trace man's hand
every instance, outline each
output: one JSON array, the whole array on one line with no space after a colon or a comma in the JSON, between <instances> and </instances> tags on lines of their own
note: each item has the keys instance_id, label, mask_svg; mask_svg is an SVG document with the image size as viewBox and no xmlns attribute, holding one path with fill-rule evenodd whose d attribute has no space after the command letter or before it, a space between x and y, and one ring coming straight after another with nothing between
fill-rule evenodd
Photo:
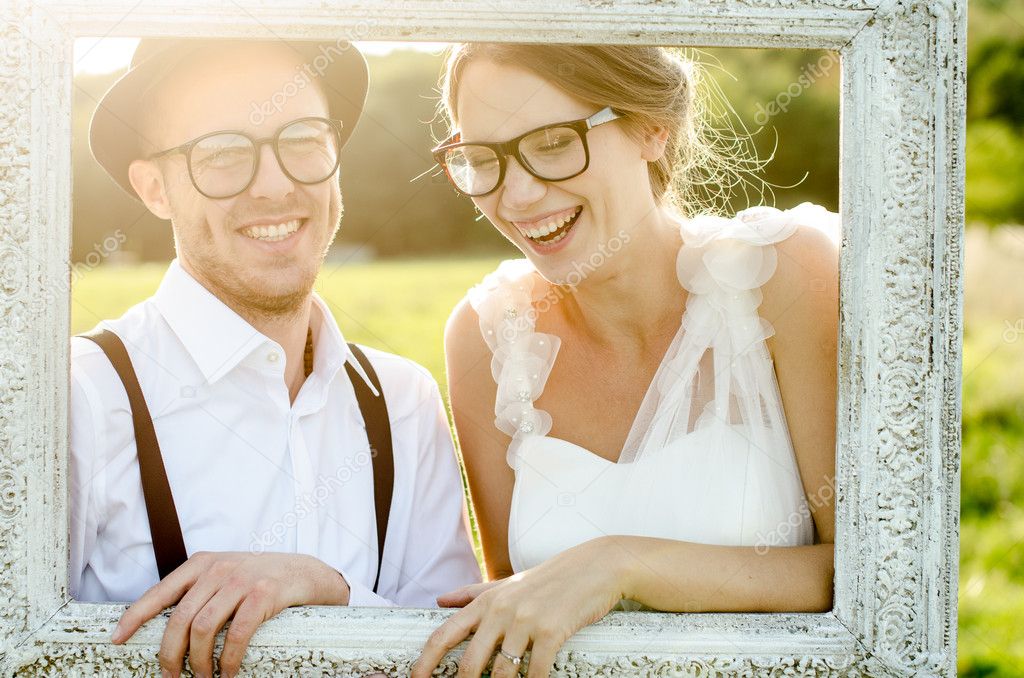
<instances>
[{"instance_id":1,"label":"man's hand","mask_svg":"<svg viewBox=\"0 0 1024 678\"><path fill-rule=\"evenodd\" d=\"M227 677L236 675L249 642L259 625L287 607L299 605L347 605L349 598L349 586L340 574L313 556L273 553L207 553L196 554L149 590L125 611L112 636L112 643L120 644L132 636L141 625L171 605L177 604L167 623L159 653L162 676L177 678L182 670L184 654L188 651L190 667L197 677L213 676L213 654L215 637L228 620L232 619L219 661L221 675Z\"/></svg>"},{"instance_id":2,"label":"man's hand","mask_svg":"<svg viewBox=\"0 0 1024 678\"><path fill-rule=\"evenodd\" d=\"M436 600L439 607L444 608L461 608L467 606L483 593L500 585L504 578L465 586L437 597Z\"/></svg>"}]
</instances>

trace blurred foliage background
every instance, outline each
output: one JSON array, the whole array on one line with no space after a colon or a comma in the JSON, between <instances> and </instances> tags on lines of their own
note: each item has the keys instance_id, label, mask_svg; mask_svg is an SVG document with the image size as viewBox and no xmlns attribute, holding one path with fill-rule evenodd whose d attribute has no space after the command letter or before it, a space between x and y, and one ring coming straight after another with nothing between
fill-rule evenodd
<instances>
[{"instance_id":1,"label":"blurred foliage background","mask_svg":"<svg viewBox=\"0 0 1024 678\"><path fill-rule=\"evenodd\" d=\"M436 115L438 74L443 60L439 53L397 49L384 56L368 55L371 83L364 114L344 151L340 175L346 212L334 254L335 259L479 254L514 251L485 221L476 222L473 203L458 196L435 170L429 149L448 134L443 120ZM704 50L694 55L705 65L709 85L726 95L712 100L716 114L727 115L726 102L735 108L731 123L741 135L746 127L760 158L774 157L760 178L776 186L796 186L789 190L776 189L779 207L788 207L809 199L834 210L838 209L839 61L833 53L792 50ZM117 254L124 261L165 261L174 256L168 223L158 220L113 184L90 155L87 139L88 122L98 99L122 71L100 74L80 73L76 78L74 117L74 261L83 261L91 249L118 227L127 235ZM765 127L757 124L769 103L776 101L786 109L767 119ZM762 202L760 196L739 194L731 207L737 209ZM786 90L802 73L806 86L794 85L792 97Z\"/></svg>"},{"instance_id":2,"label":"blurred foliage background","mask_svg":"<svg viewBox=\"0 0 1024 678\"><path fill-rule=\"evenodd\" d=\"M1024 3L1019 0L969 0L965 312L961 542L958 669L963 676L1024 676L1024 381L1024 218ZM467 288L514 250L437 176L432 176L428 148L447 131L435 115L440 55L398 49L385 56L370 56L371 88L365 115L344 154L341 179L346 208L341 235L317 286L350 339L407 355L427 366L444 383L441 334L446 314ZM774 204L784 208L809 199L834 210L838 207L839 66L830 52L714 50L695 54L734 110L733 127L748 130L762 159L775 154L762 178L776 186ZM169 225L150 216L140 204L119 192L90 157L85 132L95 102L119 73L77 74L74 97L73 332L85 331L104 317L115 317L153 292L173 251ZM738 196L730 210L762 202L761 196ZM786 110L765 120L764 111L773 101Z\"/></svg>"}]
</instances>

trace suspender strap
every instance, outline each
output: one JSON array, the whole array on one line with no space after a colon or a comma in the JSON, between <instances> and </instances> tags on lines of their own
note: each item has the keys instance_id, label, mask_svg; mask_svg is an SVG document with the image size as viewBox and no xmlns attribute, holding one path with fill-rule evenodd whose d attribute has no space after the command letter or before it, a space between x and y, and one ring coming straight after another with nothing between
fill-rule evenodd
<instances>
[{"instance_id":1,"label":"suspender strap","mask_svg":"<svg viewBox=\"0 0 1024 678\"><path fill-rule=\"evenodd\" d=\"M356 344L349 342L349 347L380 396L375 396L363 379L357 373L350 363L344 364L353 388L363 417L371 452L374 486L374 499L376 516L378 551L378 568L372 591L377 592L383 563L383 555L394 485L394 465L391 430L387 407L379 380L369 360Z\"/></svg>"},{"instance_id":2,"label":"suspender strap","mask_svg":"<svg viewBox=\"0 0 1024 678\"><path fill-rule=\"evenodd\" d=\"M154 550L160 578L164 578L188 559L177 514L150 413L129 356L120 337L108 330L97 330L80 336L91 340L103 350L125 387L132 414L141 479ZM346 370L353 386L364 421L371 450L378 549L378 567L372 591L377 592L383 561L383 555L394 485L394 464L390 423L382 388L372 365L358 345L348 344L379 395L375 396L351 365L346 362Z\"/></svg>"},{"instance_id":3,"label":"suspender strap","mask_svg":"<svg viewBox=\"0 0 1024 678\"><path fill-rule=\"evenodd\" d=\"M154 550L161 580L188 559L176 510L149 410L147 406L132 363L123 343L116 334L108 330L97 330L80 336L96 343L107 356L126 389L132 414L140 473Z\"/></svg>"}]
</instances>

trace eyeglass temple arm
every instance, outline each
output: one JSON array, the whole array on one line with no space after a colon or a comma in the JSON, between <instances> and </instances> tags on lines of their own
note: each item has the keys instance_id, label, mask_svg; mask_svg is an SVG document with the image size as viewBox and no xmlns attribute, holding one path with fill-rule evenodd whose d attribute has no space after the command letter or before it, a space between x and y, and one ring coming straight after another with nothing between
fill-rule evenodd
<instances>
[{"instance_id":1,"label":"eyeglass temple arm","mask_svg":"<svg viewBox=\"0 0 1024 678\"><path fill-rule=\"evenodd\" d=\"M150 160L169 155L176 152L183 151L188 144L187 143L178 146L160 151L149 155L144 159Z\"/></svg>"},{"instance_id":2,"label":"eyeglass temple arm","mask_svg":"<svg viewBox=\"0 0 1024 678\"><path fill-rule=\"evenodd\" d=\"M596 126L622 117L619 113L615 112L610 106L605 108L586 119L588 129L592 128Z\"/></svg>"}]
</instances>

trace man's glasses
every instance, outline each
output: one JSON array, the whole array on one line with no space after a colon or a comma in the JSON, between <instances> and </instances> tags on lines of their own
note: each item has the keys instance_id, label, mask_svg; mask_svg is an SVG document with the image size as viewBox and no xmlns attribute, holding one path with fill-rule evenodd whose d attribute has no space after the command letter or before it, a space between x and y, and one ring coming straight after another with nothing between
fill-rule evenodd
<instances>
[{"instance_id":1,"label":"man's glasses","mask_svg":"<svg viewBox=\"0 0 1024 678\"><path fill-rule=\"evenodd\" d=\"M435 160L443 168L453 186L461 193L469 197L481 197L493 192L500 186L505 176L508 156L514 157L525 170L536 178L547 181L560 181L572 178L584 172L589 165L589 152L585 134L594 127L623 117L608 106L587 118L542 126L503 143L462 142L458 133L431 151Z\"/></svg>"},{"instance_id":2,"label":"man's glasses","mask_svg":"<svg viewBox=\"0 0 1024 678\"><path fill-rule=\"evenodd\" d=\"M324 181L334 174L340 162L341 121L315 117L305 117L288 122L269 137L257 139L242 131L219 131L206 134L176 147L153 154L148 158L153 159L180 152L185 155L191 181L198 192L208 198L219 199L233 197L245 191L252 185L259 168L259 149L264 144L271 144L280 167L288 178L300 184L316 184Z\"/></svg>"}]
</instances>

